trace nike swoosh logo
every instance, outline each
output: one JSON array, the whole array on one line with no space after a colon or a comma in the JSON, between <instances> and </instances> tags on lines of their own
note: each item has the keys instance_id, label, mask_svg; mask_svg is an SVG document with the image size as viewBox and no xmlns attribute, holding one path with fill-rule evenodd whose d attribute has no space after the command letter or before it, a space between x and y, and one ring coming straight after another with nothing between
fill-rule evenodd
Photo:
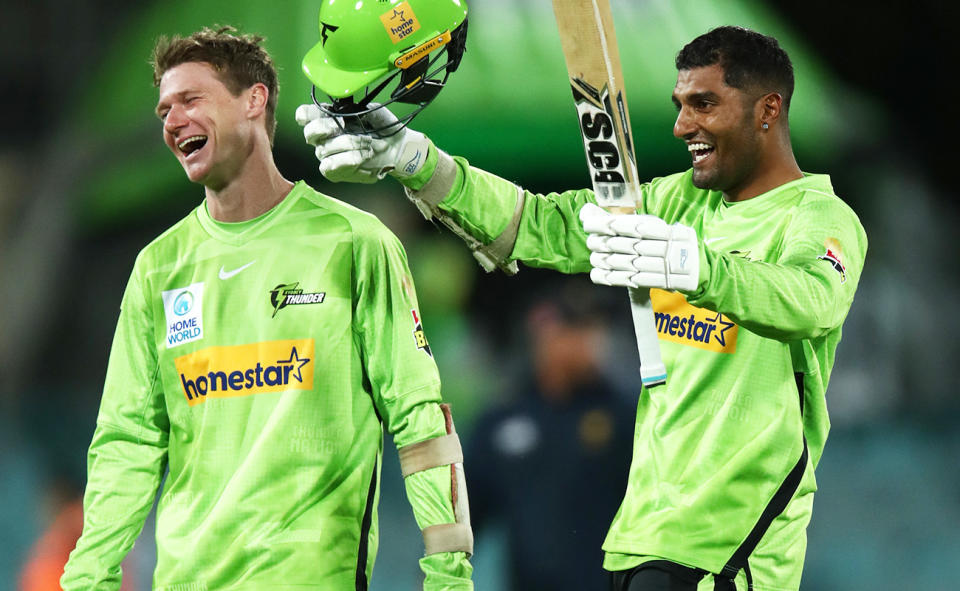
<instances>
[{"instance_id":1,"label":"nike swoosh logo","mask_svg":"<svg viewBox=\"0 0 960 591\"><path fill-rule=\"evenodd\" d=\"M727 237L715 237L717 238L704 239L703 242L706 246L707 245L715 241L722 240L723 240Z\"/></svg>"},{"instance_id":2,"label":"nike swoosh logo","mask_svg":"<svg viewBox=\"0 0 960 591\"><path fill-rule=\"evenodd\" d=\"M220 269L218 275L220 280L226 280L236 275L248 267L254 264L256 261L254 260L242 266L232 270L226 271L222 265Z\"/></svg>"}]
</instances>

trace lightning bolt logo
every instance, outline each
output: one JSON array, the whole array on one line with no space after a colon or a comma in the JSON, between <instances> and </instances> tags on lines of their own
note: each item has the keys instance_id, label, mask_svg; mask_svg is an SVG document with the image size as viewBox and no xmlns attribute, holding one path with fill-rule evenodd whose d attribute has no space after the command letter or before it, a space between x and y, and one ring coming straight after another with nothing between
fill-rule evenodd
<instances>
[{"instance_id":1,"label":"lightning bolt logo","mask_svg":"<svg viewBox=\"0 0 960 591\"><path fill-rule=\"evenodd\" d=\"M340 28L337 26L331 25L327 23L321 23L322 27L321 32L322 44L325 48L325 45L328 40L328 34L336 31Z\"/></svg>"}]
</instances>

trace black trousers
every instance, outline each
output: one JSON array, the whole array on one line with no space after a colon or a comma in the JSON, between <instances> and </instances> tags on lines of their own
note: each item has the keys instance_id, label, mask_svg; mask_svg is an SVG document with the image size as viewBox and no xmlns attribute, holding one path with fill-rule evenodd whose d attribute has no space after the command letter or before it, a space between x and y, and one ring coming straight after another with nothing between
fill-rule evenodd
<instances>
[{"instance_id":1,"label":"black trousers","mask_svg":"<svg viewBox=\"0 0 960 591\"><path fill-rule=\"evenodd\" d=\"M688 567L667 561L657 560L644 563L632 569L624 571L611 572L611 591L696 591L699 583L706 577L711 577L714 581L713 591L736 591L735 581L719 576L715 576L702 570Z\"/></svg>"}]
</instances>

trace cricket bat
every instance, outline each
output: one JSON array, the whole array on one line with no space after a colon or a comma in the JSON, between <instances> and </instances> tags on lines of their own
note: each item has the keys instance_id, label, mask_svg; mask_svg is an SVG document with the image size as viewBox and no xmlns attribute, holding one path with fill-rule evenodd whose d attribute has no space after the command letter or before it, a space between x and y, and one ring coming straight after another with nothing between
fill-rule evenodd
<instances>
[{"instance_id":1,"label":"cricket bat","mask_svg":"<svg viewBox=\"0 0 960 591\"><path fill-rule=\"evenodd\" d=\"M553 5L579 122L594 192L600 206L614 214L635 214L640 191L620 61L609 0L553 0ZM631 307L640 358L640 372L643 386L652 387L666 382L666 370L662 361L653 311L647 290L630 289Z\"/></svg>"}]
</instances>

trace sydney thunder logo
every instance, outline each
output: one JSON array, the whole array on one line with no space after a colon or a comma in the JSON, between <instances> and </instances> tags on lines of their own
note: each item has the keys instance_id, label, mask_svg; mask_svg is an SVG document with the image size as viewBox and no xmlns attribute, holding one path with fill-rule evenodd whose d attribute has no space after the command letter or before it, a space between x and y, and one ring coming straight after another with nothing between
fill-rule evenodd
<instances>
[{"instance_id":1,"label":"sydney thunder logo","mask_svg":"<svg viewBox=\"0 0 960 591\"><path fill-rule=\"evenodd\" d=\"M322 46L326 47L325 46L328 40L328 34L336 31L340 28L337 26L331 25L327 23L321 22L322 27L321 32L322 42Z\"/></svg>"},{"instance_id":2,"label":"sydney thunder logo","mask_svg":"<svg viewBox=\"0 0 960 591\"><path fill-rule=\"evenodd\" d=\"M274 309L271 317L274 318L279 311L289 305L295 305L318 304L323 302L325 298L325 292L304 293L299 287L299 282L277 285L274 289L270 291L270 302Z\"/></svg>"}]
</instances>

